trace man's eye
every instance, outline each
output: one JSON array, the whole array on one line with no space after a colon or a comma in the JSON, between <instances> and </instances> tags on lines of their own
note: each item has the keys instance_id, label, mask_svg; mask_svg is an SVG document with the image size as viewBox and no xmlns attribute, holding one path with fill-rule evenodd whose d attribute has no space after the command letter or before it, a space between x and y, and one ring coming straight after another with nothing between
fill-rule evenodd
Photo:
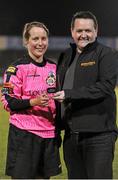
<instances>
[{"instance_id":1,"label":"man's eye","mask_svg":"<svg viewBox=\"0 0 118 180\"><path fill-rule=\"evenodd\" d=\"M83 31L81 30L77 30L78 33L81 33Z\"/></svg>"},{"instance_id":2,"label":"man's eye","mask_svg":"<svg viewBox=\"0 0 118 180\"><path fill-rule=\"evenodd\" d=\"M88 33L92 31L88 30L86 30L87 33L88 31Z\"/></svg>"}]
</instances>

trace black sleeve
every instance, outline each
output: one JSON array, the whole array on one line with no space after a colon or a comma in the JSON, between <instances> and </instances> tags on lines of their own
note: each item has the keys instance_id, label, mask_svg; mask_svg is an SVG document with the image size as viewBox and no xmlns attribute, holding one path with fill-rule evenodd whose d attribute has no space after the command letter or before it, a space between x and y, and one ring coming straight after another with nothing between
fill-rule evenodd
<instances>
[{"instance_id":1,"label":"black sleeve","mask_svg":"<svg viewBox=\"0 0 118 180\"><path fill-rule=\"evenodd\" d=\"M19 99L17 99L6 94L5 97L6 101L7 100L9 108L10 108L10 110L14 111L27 109L27 108L31 107L30 104L30 100L28 99L23 99L25 100Z\"/></svg>"},{"instance_id":2,"label":"black sleeve","mask_svg":"<svg viewBox=\"0 0 118 180\"><path fill-rule=\"evenodd\" d=\"M108 53L103 57L102 58L99 65L99 82L98 80L95 84L88 86L79 87L76 89L68 90L70 89L64 89L65 93L65 96L66 100L83 99L93 99L104 98L109 95L112 95L114 92L115 87L117 79L117 64L118 54L117 52L115 53Z\"/></svg>"}]
</instances>

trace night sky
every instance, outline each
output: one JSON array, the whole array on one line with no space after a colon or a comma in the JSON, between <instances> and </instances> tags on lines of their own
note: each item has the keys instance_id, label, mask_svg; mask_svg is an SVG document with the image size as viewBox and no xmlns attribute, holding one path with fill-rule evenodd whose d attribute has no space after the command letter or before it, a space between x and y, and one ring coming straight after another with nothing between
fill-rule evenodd
<instances>
[{"instance_id":1,"label":"night sky","mask_svg":"<svg viewBox=\"0 0 118 180\"><path fill-rule=\"evenodd\" d=\"M88 10L93 12L96 16L98 20L99 26L99 32L100 36L104 36L109 37L118 36L118 0L58 0L28 0L30 1L24 0L19 0L21 1L16 0L13 4L13 0L0 0L0 35L22 35L22 32L24 24L28 22L35 21L40 21L46 24L50 31L50 35L53 36L70 36L70 24L72 16L76 11L83 10Z\"/></svg>"}]
</instances>

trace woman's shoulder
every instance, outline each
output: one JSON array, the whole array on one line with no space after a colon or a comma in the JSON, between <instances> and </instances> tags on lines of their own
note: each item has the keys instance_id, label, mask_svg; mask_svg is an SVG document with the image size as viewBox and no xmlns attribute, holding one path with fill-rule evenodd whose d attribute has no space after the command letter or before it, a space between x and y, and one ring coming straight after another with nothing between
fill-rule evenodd
<instances>
[{"instance_id":1,"label":"woman's shoulder","mask_svg":"<svg viewBox=\"0 0 118 180\"><path fill-rule=\"evenodd\" d=\"M24 55L24 56L21 57L11 63L12 66L15 66L23 64L28 64L29 62L28 58Z\"/></svg>"}]
</instances>

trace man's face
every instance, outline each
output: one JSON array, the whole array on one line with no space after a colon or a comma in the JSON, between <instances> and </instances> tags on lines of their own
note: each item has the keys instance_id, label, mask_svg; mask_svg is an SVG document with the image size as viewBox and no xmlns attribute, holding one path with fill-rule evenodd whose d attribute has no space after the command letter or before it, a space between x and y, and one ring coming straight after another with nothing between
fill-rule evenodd
<instances>
[{"instance_id":1,"label":"man's face","mask_svg":"<svg viewBox=\"0 0 118 180\"><path fill-rule=\"evenodd\" d=\"M85 46L90 43L94 42L97 36L97 29L95 29L93 20L91 19L78 19L80 18L76 19L74 23L74 27L71 30L72 37L74 40L76 44L78 49L82 51Z\"/></svg>"}]
</instances>

